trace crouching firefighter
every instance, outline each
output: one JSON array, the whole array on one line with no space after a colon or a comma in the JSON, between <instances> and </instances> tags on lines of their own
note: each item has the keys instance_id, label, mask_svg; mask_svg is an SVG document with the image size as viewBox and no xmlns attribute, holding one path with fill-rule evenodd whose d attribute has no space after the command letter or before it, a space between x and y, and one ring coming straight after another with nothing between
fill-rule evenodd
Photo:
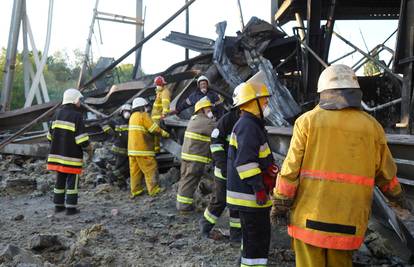
<instances>
[{"instance_id":1,"label":"crouching firefighter","mask_svg":"<svg viewBox=\"0 0 414 267\"><path fill-rule=\"evenodd\" d=\"M130 180L131 198L141 195L144 191L142 184L142 179L144 176L148 194L154 196L161 192L157 179L158 173L157 160L156 162L154 147L154 135L158 135L168 139L169 133L161 129L150 117L147 111L148 107L148 102L143 98L138 97L133 100L132 107L132 114L129 121L128 146L128 151L130 170Z\"/></svg>"},{"instance_id":2,"label":"crouching firefighter","mask_svg":"<svg viewBox=\"0 0 414 267\"><path fill-rule=\"evenodd\" d=\"M227 171L228 176L226 201L230 209L239 211L242 234L242 245L241 266L266 266L271 235L269 214L272 203L268 194L273 190L278 169L274 162L272 154L268 144L264 126L264 117L269 115L268 99L270 95L266 86L262 83L245 82L235 88L236 95L234 105L240 109L240 118L235 125L231 133L228 150Z\"/></svg>"},{"instance_id":3,"label":"crouching firefighter","mask_svg":"<svg viewBox=\"0 0 414 267\"><path fill-rule=\"evenodd\" d=\"M236 107L221 117L217 123L217 127L212 131L210 148L214 164L214 182L212 196L208 205L204 212L203 216L200 221L201 234L206 237L207 237L226 207L227 159L228 143L233 127L239 118L240 109ZM241 227L239 213L237 210L229 209L230 217L229 221L230 227L230 242L241 242Z\"/></svg>"},{"instance_id":4,"label":"crouching firefighter","mask_svg":"<svg viewBox=\"0 0 414 267\"><path fill-rule=\"evenodd\" d=\"M361 109L362 92L354 71L346 65L331 65L321 73L318 81L319 105L296 120L290 146L275 187L271 221L282 222L291 207L288 228L288 233L293 239L292 245L295 252L296 266L302 267L331 266L352 267L352 252L360 247L364 240L370 214L374 188L377 185L387 197L405 207L400 184L396 176L396 165L389 150L383 128L375 119Z\"/></svg>"},{"instance_id":5,"label":"crouching firefighter","mask_svg":"<svg viewBox=\"0 0 414 267\"><path fill-rule=\"evenodd\" d=\"M50 150L47 161L47 169L57 171L57 176L54 191L54 197L53 201L55 205L55 212L61 212L66 210L66 215L72 215L78 213L77 205L78 201L78 192L79 174L81 174L83 162L83 150L86 150L91 158L92 152L92 147L89 143L89 137L84 128L83 116L80 110L80 102L82 95L78 89L67 89L63 95L62 106L57 110L51 123L47 137L50 142Z\"/></svg>"},{"instance_id":6,"label":"crouching firefighter","mask_svg":"<svg viewBox=\"0 0 414 267\"><path fill-rule=\"evenodd\" d=\"M127 185L127 180L129 176L130 171L129 167L128 148L128 124L131 113L131 104L124 104L120 109L119 113L120 117L112 121L111 120L109 124L114 133L114 138L113 144L111 149L115 156L115 165L112 173L111 182L116 181L120 189L125 189Z\"/></svg>"},{"instance_id":7,"label":"crouching firefighter","mask_svg":"<svg viewBox=\"0 0 414 267\"><path fill-rule=\"evenodd\" d=\"M204 173L206 164L211 163L210 146L210 135L215 126L215 120L211 108L212 104L208 98L205 97L196 102L194 114L189 121L184 135L184 139L182 147L181 160L181 177L179 181L176 203L177 211L188 212L193 210L193 195L196 190L201 177Z\"/></svg>"}]
</instances>

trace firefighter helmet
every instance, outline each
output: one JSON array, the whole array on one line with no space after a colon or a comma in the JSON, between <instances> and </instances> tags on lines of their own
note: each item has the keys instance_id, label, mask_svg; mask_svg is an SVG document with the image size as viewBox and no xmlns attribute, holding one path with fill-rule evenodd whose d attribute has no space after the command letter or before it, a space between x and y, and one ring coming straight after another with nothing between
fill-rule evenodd
<instances>
[{"instance_id":1,"label":"firefighter helmet","mask_svg":"<svg viewBox=\"0 0 414 267\"><path fill-rule=\"evenodd\" d=\"M205 76L203 75L201 76L197 79L197 84L198 86L201 81L206 81L208 85L210 83L208 78Z\"/></svg>"},{"instance_id":2,"label":"firefighter helmet","mask_svg":"<svg viewBox=\"0 0 414 267\"><path fill-rule=\"evenodd\" d=\"M63 95L62 105L67 104L76 104L83 96L79 90L77 89L72 88L65 90L65 91Z\"/></svg>"},{"instance_id":3,"label":"firefighter helmet","mask_svg":"<svg viewBox=\"0 0 414 267\"><path fill-rule=\"evenodd\" d=\"M317 92L320 93L326 90L333 89L341 89L356 88L360 88L355 72L348 66L341 64L333 65L326 68L321 74L318 81L318 88Z\"/></svg>"},{"instance_id":4,"label":"firefighter helmet","mask_svg":"<svg viewBox=\"0 0 414 267\"><path fill-rule=\"evenodd\" d=\"M203 108L210 107L212 106L212 104L210 100L210 99L206 96L202 98L195 104L195 108L194 113L196 113Z\"/></svg>"},{"instance_id":5,"label":"firefighter helmet","mask_svg":"<svg viewBox=\"0 0 414 267\"><path fill-rule=\"evenodd\" d=\"M148 105L147 99L146 101L144 98L138 97L134 99L132 105L132 109L138 108L140 107L144 107Z\"/></svg>"},{"instance_id":6,"label":"firefighter helmet","mask_svg":"<svg viewBox=\"0 0 414 267\"><path fill-rule=\"evenodd\" d=\"M270 94L266 86L262 83L258 83L256 84L248 82L246 82L239 84L235 89L233 95L233 107L237 107L250 101L262 97L270 97Z\"/></svg>"},{"instance_id":7,"label":"firefighter helmet","mask_svg":"<svg viewBox=\"0 0 414 267\"><path fill-rule=\"evenodd\" d=\"M156 86L162 86L166 84L166 82L163 76L157 76L156 78L155 76L154 83Z\"/></svg>"}]
</instances>

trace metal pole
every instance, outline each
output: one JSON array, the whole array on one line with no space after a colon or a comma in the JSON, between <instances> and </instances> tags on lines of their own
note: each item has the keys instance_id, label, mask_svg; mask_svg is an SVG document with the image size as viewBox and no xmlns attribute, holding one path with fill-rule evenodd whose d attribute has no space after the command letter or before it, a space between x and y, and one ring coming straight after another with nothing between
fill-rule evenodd
<instances>
[{"instance_id":1,"label":"metal pole","mask_svg":"<svg viewBox=\"0 0 414 267\"><path fill-rule=\"evenodd\" d=\"M94 25L97 14L97 10L99 2L99 0L96 0L95 5L93 12L93 15L92 20L89 29L89 34L88 36L84 54L84 58L79 76L77 86L79 89L82 85L84 76L89 59L89 54L91 45L91 41L94 30Z\"/></svg>"},{"instance_id":2,"label":"metal pole","mask_svg":"<svg viewBox=\"0 0 414 267\"><path fill-rule=\"evenodd\" d=\"M366 53L362 50L350 42L340 35L334 31L333 32L334 36L335 35L341 40L350 46L355 49L360 53L364 55L364 56L368 58L380 67L401 81L403 81L403 78L396 74L392 72L392 70L370 55Z\"/></svg>"},{"instance_id":3,"label":"metal pole","mask_svg":"<svg viewBox=\"0 0 414 267\"><path fill-rule=\"evenodd\" d=\"M295 13L295 18L298 25L298 33L301 40L301 41L305 40L305 35L303 19L301 17L299 13Z\"/></svg>"},{"instance_id":4,"label":"metal pole","mask_svg":"<svg viewBox=\"0 0 414 267\"><path fill-rule=\"evenodd\" d=\"M189 32L189 8L186 8L186 21L185 30L187 31L185 31L188 36ZM189 58L189 50L187 47L185 50L185 60L188 60ZM186 5L188 2L188 0L185 0Z\"/></svg>"},{"instance_id":5,"label":"metal pole","mask_svg":"<svg viewBox=\"0 0 414 267\"><path fill-rule=\"evenodd\" d=\"M241 26L241 30L243 30L245 25L244 22L243 16L242 9L241 5L240 0L237 0L238 7L239 11L239 14Z\"/></svg>"},{"instance_id":6,"label":"metal pole","mask_svg":"<svg viewBox=\"0 0 414 267\"><path fill-rule=\"evenodd\" d=\"M26 0L23 0L22 5L22 15L21 19L22 23L23 46L23 69L24 81L25 97L27 97L30 87L30 74L29 67L30 61L29 63L28 47L27 34L28 36L27 30L26 9Z\"/></svg>"},{"instance_id":7,"label":"metal pole","mask_svg":"<svg viewBox=\"0 0 414 267\"><path fill-rule=\"evenodd\" d=\"M154 36L172 21L179 15L188 7L196 1L197 0L189 0L187 4L186 4L182 7L175 13L152 32L147 36L144 39L129 50L122 56L116 60L111 64L84 84L80 86L80 89L87 87L100 78L108 71L112 69L116 66L126 58L133 53L150 39Z\"/></svg>"},{"instance_id":8,"label":"metal pole","mask_svg":"<svg viewBox=\"0 0 414 267\"><path fill-rule=\"evenodd\" d=\"M136 24L136 42L134 43L139 43L143 38L143 24L141 23L143 20L143 0L136 0L136 21L141 24ZM135 60L135 65L137 69L137 73L139 76L142 71L141 66L141 49L137 49L135 53L136 53Z\"/></svg>"},{"instance_id":9,"label":"metal pole","mask_svg":"<svg viewBox=\"0 0 414 267\"><path fill-rule=\"evenodd\" d=\"M4 69L3 90L1 96L1 100L0 111L6 111L10 110L11 92L13 81L16 59L17 47L19 35L21 21L22 7L22 0L14 0L12 12L8 43L6 58Z\"/></svg>"}]
</instances>

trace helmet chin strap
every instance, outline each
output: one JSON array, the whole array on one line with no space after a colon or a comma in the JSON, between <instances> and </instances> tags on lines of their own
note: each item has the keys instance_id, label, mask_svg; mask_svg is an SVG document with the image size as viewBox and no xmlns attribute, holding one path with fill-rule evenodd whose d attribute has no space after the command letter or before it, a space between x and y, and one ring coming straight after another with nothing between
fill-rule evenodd
<instances>
[{"instance_id":1,"label":"helmet chin strap","mask_svg":"<svg viewBox=\"0 0 414 267\"><path fill-rule=\"evenodd\" d=\"M256 102L258 106L260 114L262 120L264 120L263 110L262 109L260 103L258 99L256 99Z\"/></svg>"}]
</instances>

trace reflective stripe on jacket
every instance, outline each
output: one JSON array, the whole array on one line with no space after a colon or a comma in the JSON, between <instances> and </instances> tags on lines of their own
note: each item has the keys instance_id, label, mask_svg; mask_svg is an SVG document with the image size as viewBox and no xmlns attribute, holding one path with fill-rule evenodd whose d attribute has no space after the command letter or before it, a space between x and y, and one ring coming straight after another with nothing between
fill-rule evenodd
<instances>
[{"instance_id":1,"label":"reflective stripe on jacket","mask_svg":"<svg viewBox=\"0 0 414 267\"><path fill-rule=\"evenodd\" d=\"M288 232L292 237L314 246L332 249L353 250L359 248L363 241L370 213L374 185L378 185L386 195L399 195L402 189L396 178L396 166L387 145L385 135L382 127L374 118L364 112L357 109L350 108L339 110L325 110L317 106L311 111L306 113L296 120L293 135L287 156L278 177L274 195L279 198L295 198L291 213Z\"/></svg>"},{"instance_id":2,"label":"reflective stripe on jacket","mask_svg":"<svg viewBox=\"0 0 414 267\"><path fill-rule=\"evenodd\" d=\"M82 169L83 161L83 154L82 147L87 147L89 144L89 137L84 128L82 113L72 104L67 104L58 109L51 123L47 137L50 142L51 141L49 154L47 160L47 170L53 170L65 173L80 174Z\"/></svg>"},{"instance_id":3,"label":"reflective stripe on jacket","mask_svg":"<svg viewBox=\"0 0 414 267\"><path fill-rule=\"evenodd\" d=\"M200 112L199 114L192 116L188 123L187 128L184 135L184 139L182 147L182 151L181 156L183 160L199 162L203 163L207 163L211 162L210 145L211 138L210 137L212 131L215 126L215 123L213 119L209 119L207 116Z\"/></svg>"},{"instance_id":4,"label":"reflective stripe on jacket","mask_svg":"<svg viewBox=\"0 0 414 267\"><path fill-rule=\"evenodd\" d=\"M215 129L211 132L211 143L210 148L215 167L214 172L215 176L220 179L226 180L227 172L227 155L229 139L228 136L230 136L232 131L233 127L239 118L240 111L237 109L232 109L231 111L227 112L224 116L220 118Z\"/></svg>"},{"instance_id":5,"label":"reflective stripe on jacket","mask_svg":"<svg viewBox=\"0 0 414 267\"><path fill-rule=\"evenodd\" d=\"M157 86L156 91L156 98L153 104L152 113L151 111L151 116L153 120L160 120L161 116L165 116L166 115L170 112L170 102L171 94L168 88L164 86L160 87Z\"/></svg>"},{"instance_id":6,"label":"reflective stripe on jacket","mask_svg":"<svg viewBox=\"0 0 414 267\"><path fill-rule=\"evenodd\" d=\"M263 122L258 118L248 112L242 114L240 118L234 126L230 139L228 151L227 172L228 176L227 183L227 203L232 209L246 211L254 211L258 209L268 208L272 205L270 199L263 206L259 206L256 202L255 192L264 189L262 171L267 169L273 163L273 157L270 149L268 145Z\"/></svg>"},{"instance_id":7,"label":"reflective stripe on jacket","mask_svg":"<svg viewBox=\"0 0 414 267\"><path fill-rule=\"evenodd\" d=\"M133 112L129 120L128 145L128 156L155 156L154 147L154 139L153 135L168 136L168 134L157 125L150 117L148 113L144 112Z\"/></svg>"}]
</instances>

